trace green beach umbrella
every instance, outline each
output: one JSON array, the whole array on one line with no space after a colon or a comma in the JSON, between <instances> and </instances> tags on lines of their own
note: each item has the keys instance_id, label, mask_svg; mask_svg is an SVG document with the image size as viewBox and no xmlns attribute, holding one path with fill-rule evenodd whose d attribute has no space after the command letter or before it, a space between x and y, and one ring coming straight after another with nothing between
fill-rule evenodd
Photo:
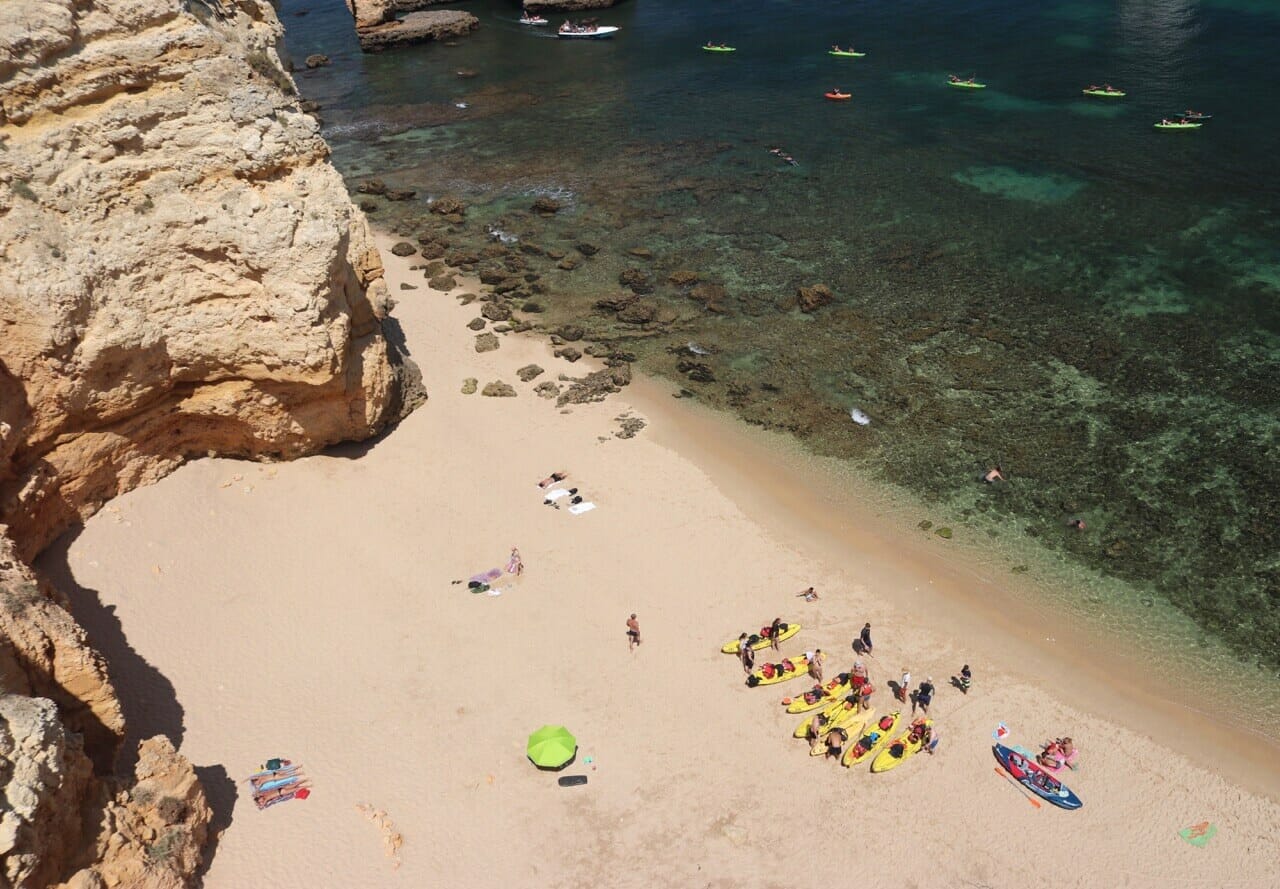
<instances>
[{"instance_id":1,"label":"green beach umbrella","mask_svg":"<svg viewBox=\"0 0 1280 889\"><path fill-rule=\"evenodd\" d=\"M575 758L577 749L576 738L563 726L545 725L529 736L527 746L527 755L531 762L540 769L557 770L564 768Z\"/></svg>"}]
</instances>

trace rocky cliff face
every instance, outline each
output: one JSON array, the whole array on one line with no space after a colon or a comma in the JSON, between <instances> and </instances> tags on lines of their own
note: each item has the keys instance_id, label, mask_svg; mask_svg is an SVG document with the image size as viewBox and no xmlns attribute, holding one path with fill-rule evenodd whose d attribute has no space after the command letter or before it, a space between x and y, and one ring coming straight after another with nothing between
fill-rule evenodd
<instances>
[{"instance_id":1,"label":"rocky cliff face","mask_svg":"<svg viewBox=\"0 0 1280 889\"><path fill-rule=\"evenodd\" d=\"M117 779L108 772L126 732L108 670L55 592L37 581L22 563L114 495L157 479L191 457L211 454L284 459L373 434L399 408L399 373L381 330L389 306L380 261L362 215L352 207L313 118L299 109L293 85L275 51L281 27L266 0L23 0L0 4L0 590L0 780L24 801L0 822L0 884L42 886L82 868L75 885L182 886L195 866L209 813L189 765L161 739L145 742L136 779Z\"/></svg>"}]
</instances>

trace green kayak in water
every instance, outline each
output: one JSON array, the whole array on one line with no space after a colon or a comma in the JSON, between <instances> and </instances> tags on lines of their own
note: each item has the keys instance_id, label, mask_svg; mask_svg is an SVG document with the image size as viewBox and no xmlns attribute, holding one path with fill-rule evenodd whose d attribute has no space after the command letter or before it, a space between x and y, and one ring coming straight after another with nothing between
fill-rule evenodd
<instances>
[{"instance_id":1,"label":"green kayak in water","mask_svg":"<svg viewBox=\"0 0 1280 889\"><path fill-rule=\"evenodd\" d=\"M983 83L979 83L974 81L952 80L947 83L953 87L967 89L985 89L987 85Z\"/></svg>"},{"instance_id":2,"label":"green kayak in water","mask_svg":"<svg viewBox=\"0 0 1280 889\"><path fill-rule=\"evenodd\" d=\"M703 45L702 49L707 52L728 53L736 52L736 47Z\"/></svg>"},{"instance_id":3,"label":"green kayak in water","mask_svg":"<svg viewBox=\"0 0 1280 889\"><path fill-rule=\"evenodd\" d=\"M1113 89L1112 90L1102 89L1083 89L1082 93L1088 96L1114 98L1124 97L1128 94L1125 91Z\"/></svg>"},{"instance_id":4,"label":"green kayak in water","mask_svg":"<svg viewBox=\"0 0 1280 889\"><path fill-rule=\"evenodd\" d=\"M1176 130L1195 129L1199 128L1203 125L1197 122L1183 121L1169 122L1165 120L1154 125L1156 129Z\"/></svg>"},{"instance_id":5,"label":"green kayak in water","mask_svg":"<svg viewBox=\"0 0 1280 889\"><path fill-rule=\"evenodd\" d=\"M865 52L829 50L827 55L839 57L848 57L859 58L867 56Z\"/></svg>"}]
</instances>

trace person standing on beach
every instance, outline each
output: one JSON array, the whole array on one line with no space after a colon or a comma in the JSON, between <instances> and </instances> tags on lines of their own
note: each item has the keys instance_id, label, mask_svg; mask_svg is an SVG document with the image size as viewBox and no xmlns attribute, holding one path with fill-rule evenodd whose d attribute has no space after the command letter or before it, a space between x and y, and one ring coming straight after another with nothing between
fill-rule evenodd
<instances>
[{"instance_id":1,"label":"person standing on beach","mask_svg":"<svg viewBox=\"0 0 1280 889\"><path fill-rule=\"evenodd\" d=\"M961 692L967 695L971 685L972 677L972 673L968 664L964 664L959 674L959 684Z\"/></svg>"},{"instance_id":2,"label":"person standing on beach","mask_svg":"<svg viewBox=\"0 0 1280 889\"><path fill-rule=\"evenodd\" d=\"M929 709L934 691L934 686L930 676L918 688L914 697L912 710L913 716L918 705L924 714L928 714Z\"/></svg>"},{"instance_id":3,"label":"person standing on beach","mask_svg":"<svg viewBox=\"0 0 1280 889\"><path fill-rule=\"evenodd\" d=\"M779 635L782 633L782 622L780 617L776 617L771 625L769 637L770 641L770 647L776 651L780 651Z\"/></svg>"},{"instance_id":4,"label":"person standing on beach","mask_svg":"<svg viewBox=\"0 0 1280 889\"><path fill-rule=\"evenodd\" d=\"M754 651L749 642L749 638L747 632L740 635L739 644L739 653L741 662L745 673L750 674L754 667Z\"/></svg>"},{"instance_id":5,"label":"person standing on beach","mask_svg":"<svg viewBox=\"0 0 1280 889\"><path fill-rule=\"evenodd\" d=\"M868 621L864 626L860 634L860 639L864 652L869 655L872 655L873 645L871 635L871 625Z\"/></svg>"},{"instance_id":6,"label":"person standing on beach","mask_svg":"<svg viewBox=\"0 0 1280 889\"><path fill-rule=\"evenodd\" d=\"M816 683L821 684L823 680L822 659L823 657L821 649L816 649L812 656L808 658L808 666L810 674Z\"/></svg>"},{"instance_id":7,"label":"person standing on beach","mask_svg":"<svg viewBox=\"0 0 1280 889\"><path fill-rule=\"evenodd\" d=\"M507 573L516 575L518 577L522 576L523 568L523 562L517 547L513 546L506 569Z\"/></svg>"},{"instance_id":8,"label":"person standing on beach","mask_svg":"<svg viewBox=\"0 0 1280 889\"><path fill-rule=\"evenodd\" d=\"M636 614L632 613L626 623L627 629L627 635L629 639L629 649L634 650L635 647L641 644L640 630Z\"/></svg>"},{"instance_id":9,"label":"person standing on beach","mask_svg":"<svg viewBox=\"0 0 1280 889\"><path fill-rule=\"evenodd\" d=\"M874 687L869 680L863 683L858 690L858 708L859 712L864 712L871 709L871 697L874 691Z\"/></svg>"},{"instance_id":10,"label":"person standing on beach","mask_svg":"<svg viewBox=\"0 0 1280 889\"><path fill-rule=\"evenodd\" d=\"M906 703L908 691L910 687L911 675L908 669L904 666L900 683L896 693L897 698L901 703Z\"/></svg>"}]
</instances>

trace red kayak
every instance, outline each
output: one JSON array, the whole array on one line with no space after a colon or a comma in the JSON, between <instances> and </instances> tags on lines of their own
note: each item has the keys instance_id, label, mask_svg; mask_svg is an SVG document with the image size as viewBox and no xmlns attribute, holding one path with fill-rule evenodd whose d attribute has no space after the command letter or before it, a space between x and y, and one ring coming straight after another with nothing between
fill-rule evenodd
<instances>
[{"instance_id":1,"label":"red kayak","mask_svg":"<svg viewBox=\"0 0 1280 889\"><path fill-rule=\"evenodd\" d=\"M846 101L851 99L851 94L839 92L826 92L824 95L826 99L834 101Z\"/></svg>"}]
</instances>

